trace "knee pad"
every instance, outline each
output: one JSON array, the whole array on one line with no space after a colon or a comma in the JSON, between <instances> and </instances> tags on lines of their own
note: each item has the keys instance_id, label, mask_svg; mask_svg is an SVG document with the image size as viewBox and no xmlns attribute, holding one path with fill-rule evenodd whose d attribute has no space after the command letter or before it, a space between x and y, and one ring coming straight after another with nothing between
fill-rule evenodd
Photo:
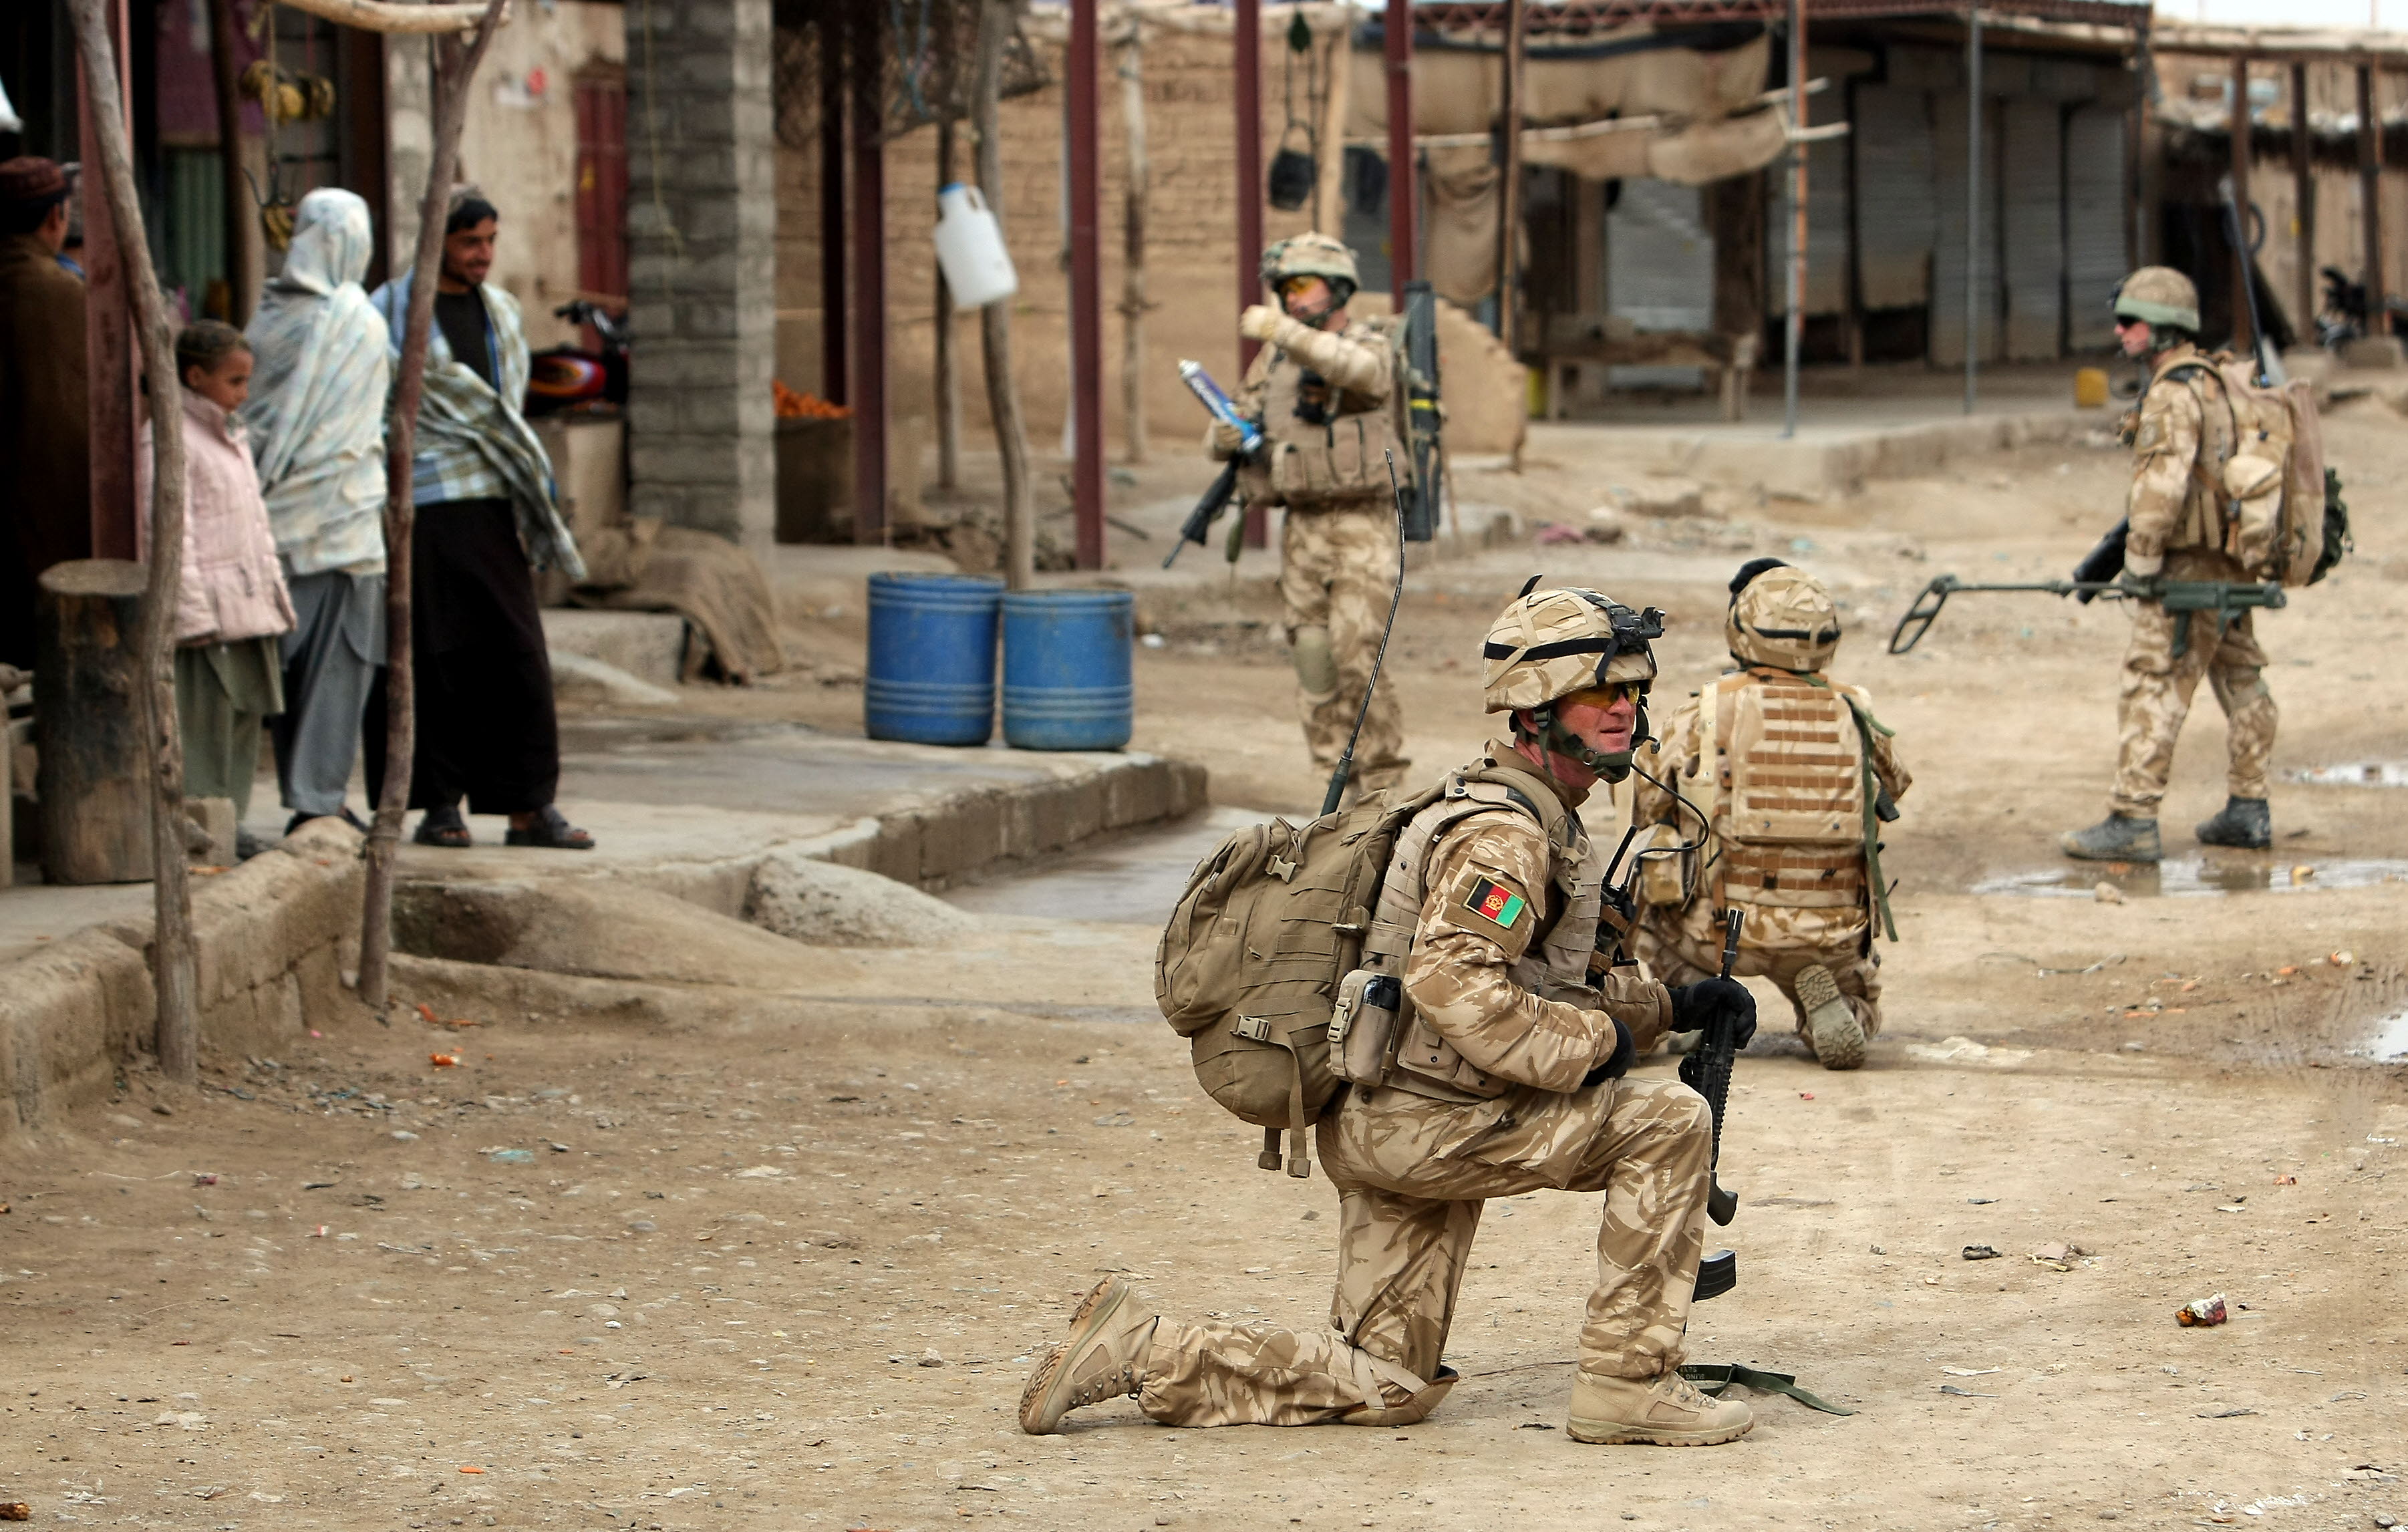
<instances>
[{"instance_id":1,"label":"knee pad","mask_svg":"<svg viewBox=\"0 0 2408 1532\"><path fill-rule=\"evenodd\" d=\"M1328 629L1322 624L1299 626L1292 637L1292 660L1299 686L1307 694L1317 697L1334 695L1338 689L1338 671Z\"/></svg>"}]
</instances>

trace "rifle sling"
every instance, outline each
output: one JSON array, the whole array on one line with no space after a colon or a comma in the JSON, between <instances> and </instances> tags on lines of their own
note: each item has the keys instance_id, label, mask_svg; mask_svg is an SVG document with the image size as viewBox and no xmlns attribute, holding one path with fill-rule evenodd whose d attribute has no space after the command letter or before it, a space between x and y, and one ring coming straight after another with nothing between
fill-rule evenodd
<instances>
[{"instance_id":1,"label":"rifle sling","mask_svg":"<svg viewBox=\"0 0 2408 1532\"><path fill-rule=\"evenodd\" d=\"M1786 1396L1816 1410L1837 1416L1851 1416L1856 1411L1827 1401L1798 1385L1794 1376L1757 1369L1742 1364L1690 1364L1680 1367L1679 1373L1710 1397L1719 1397L1732 1384Z\"/></svg>"}]
</instances>

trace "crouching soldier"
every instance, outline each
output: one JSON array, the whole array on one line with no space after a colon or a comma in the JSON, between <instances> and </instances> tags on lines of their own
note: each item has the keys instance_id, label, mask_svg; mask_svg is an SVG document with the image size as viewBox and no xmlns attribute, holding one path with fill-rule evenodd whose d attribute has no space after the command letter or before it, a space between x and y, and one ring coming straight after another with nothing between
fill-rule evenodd
<instances>
[{"instance_id":1,"label":"crouching soldier","mask_svg":"<svg viewBox=\"0 0 2408 1532\"><path fill-rule=\"evenodd\" d=\"M1020 1406L1026 1432L1053 1433L1067 1411L1131 1395L1149 1417L1168 1425L1408 1425L1424 1418L1456 1380L1441 1362L1484 1200L1548 1189L1606 1193L1570 1413L1569 1434L1581 1442L1707 1445L1731 1441L1751 1428L1746 1404L1703 1397L1678 1371L1700 1259L1713 1141L1711 1110L1692 1089L1670 1079L1625 1079L1626 1070L1670 1028L1697 1029L1727 1014L1742 1043L1755 1023L1745 986L1714 977L1670 992L1630 966L1606 972L1602 990L1588 985L1604 870L1578 814L1594 785L1628 773L1661 622L1585 589L1526 594L1504 610L1485 643L1485 709L1510 715L1509 736L1447 780L1404 824L1382 881L1366 950L1399 953L1402 1000L1374 1067L1345 1060L1346 1085L1314 1124L1321 1160L1340 1196L1337 1278L1328 1327L1300 1330L1158 1316L1117 1276L1091 1289L1072 1318L1069 1339L1036 1367Z\"/></svg>"},{"instance_id":2,"label":"crouching soldier","mask_svg":"<svg viewBox=\"0 0 2408 1532\"><path fill-rule=\"evenodd\" d=\"M1856 1069L1881 1024L1876 924L1896 940L1880 868L1879 823L1893 819L1911 780L1888 730L1873 718L1869 694L1823 675L1841 636L1837 608L1818 580L1778 560L1760 559L1743 566L1732 581L1726 638L1739 668L1703 688L1673 715L1637 795L1633 817L1658 848L1701 840L1690 852L1645 858L1637 953L1668 984L1717 973L1725 911L1738 908L1747 915L1734 973L1771 978L1794 1007L1799 1032L1826 1068Z\"/></svg>"}]
</instances>

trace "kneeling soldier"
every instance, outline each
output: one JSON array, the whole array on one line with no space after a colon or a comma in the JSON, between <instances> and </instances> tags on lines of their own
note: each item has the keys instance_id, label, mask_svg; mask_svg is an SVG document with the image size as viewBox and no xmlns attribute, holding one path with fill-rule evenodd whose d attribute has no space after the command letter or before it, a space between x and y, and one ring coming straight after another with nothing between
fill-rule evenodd
<instances>
[{"instance_id":1,"label":"kneeling soldier","mask_svg":"<svg viewBox=\"0 0 2408 1532\"><path fill-rule=\"evenodd\" d=\"M1643 781L1637 794L1633 823L1652 827L1655 846L1691 841L1695 829L1709 828L1702 846L1680 857L1648 858L1636 952L1652 971L1671 981L1718 972L1724 912L1740 908L1747 916L1734 973L1771 978L1794 1007L1799 1033L1828 1069L1856 1069L1881 1022L1875 930L1888 916L1879 861L1878 823L1892 819L1912 780L1863 690L1832 682L1823 673L1841 637L1837 607L1815 577L1770 558L1744 565L1733 581L1726 637L1738 668L1703 689L1675 713L1646 769L1665 786Z\"/></svg>"},{"instance_id":2,"label":"kneeling soldier","mask_svg":"<svg viewBox=\"0 0 2408 1532\"><path fill-rule=\"evenodd\" d=\"M1026 1432L1052 1433L1068 1410L1130 1395L1148 1416L1169 1425L1407 1425L1424 1418L1456 1380L1441 1359L1484 1200L1550 1188L1607 1193L1570 1414L1570 1436L1586 1442L1707 1445L1735 1440L1753 1424L1747 1405L1704 1397L1677 1371L1701 1252L1712 1147L1711 1111L1696 1093L1670 1079L1624 1079L1629 1065L1669 1028L1695 1029L1727 1012L1742 1045L1755 1022L1745 987L1715 977L1671 992L1626 965L1589 986L1603 868L1576 812L1598 780L1620 781L1644 732L1643 697L1656 668L1647 640L1661 634L1660 614L1637 612L1589 590L1554 590L1517 598L1496 622L1485 647L1485 708L1511 715L1511 740L1496 740L1399 833L1369 939L1407 948L1392 1063L1381 1083L1352 1083L1315 1124L1320 1156L1340 1196L1338 1272L1328 1329L1297 1330L1156 1316L1115 1276L1093 1288L1073 1316L1069 1339L1037 1367L1020 1406Z\"/></svg>"}]
</instances>

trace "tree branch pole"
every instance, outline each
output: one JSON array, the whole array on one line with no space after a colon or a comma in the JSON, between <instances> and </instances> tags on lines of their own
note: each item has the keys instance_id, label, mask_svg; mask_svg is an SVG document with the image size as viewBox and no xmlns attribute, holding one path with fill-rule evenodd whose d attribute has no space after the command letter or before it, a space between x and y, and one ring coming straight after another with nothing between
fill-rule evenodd
<instances>
[{"instance_id":1,"label":"tree branch pole","mask_svg":"<svg viewBox=\"0 0 2408 1532\"><path fill-rule=\"evenodd\" d=\"M1127 463L1144 464L1149 451L1144 406L1145 316L1147 309L1147 226L1150 199L1150 168L1143 75L1143 19L1133 10L1126 16L1126 35L1120 40L1116 71L1121 81L1127 148L1127 169L1124 204L1124 288L1121 306L1124 322L1123 388Z\"/></svg>"},{"instance_id":2,"label":"tree branch pole","mask_svg":"<svg viewBox=\"0 0 2408 1532\"><path fill-rule=\"evenodd\" d=\"M173 651L182 566L186 489L180 395L168 314L156 280L134 180L132 155L115 55L102 0L72 0L69 7L100 155L100 176L112 222L150 393L153 458L150 553L137 646L140 658L140 714L154 787L151 822L154 896L153 975L156 1002L155 1047L162 1072L170 1081L190 1085L197 1081L197 994L183 806L183 764L174 682Z\"/></svg>"},{"instance_id":3,"label":"tree branch pole","mask_svg":"<svg viewBox=\"0 0 2408 1532\"><path fill-rule=\"evenodd\" d=\"M434 142L412 270L412 287L388 423L387 576L388 722L385 777L367 844L358 995L380 1015L386 1003L393 889L400 829L405 817L414 765L414 697L411 588L414 439L428 350L451 187L456 170L470 84L506 11L507 0L490 0L472 43L447 36L435 41L430 85L435 115Z\"/></svg>"},{"instance_id":4,"label":"tree branch pole","mask_svg":"<svg viewBox=\"0 0 2408 1532\"><path fill-rule=\"evenodd\" d=\"M1032 583L1034 568L1034 511L1026 435L1010 357L1010 308L1009 300L986 305L981 311L983 374L1004 483L1004 572L1008 589L1025 590ZM1014 0L983 0L975 63L971 110L976 140L977 181L999 226L1005 218L999 120L1001 68L1014 27Z\"/></svg>"}]
</instances>

